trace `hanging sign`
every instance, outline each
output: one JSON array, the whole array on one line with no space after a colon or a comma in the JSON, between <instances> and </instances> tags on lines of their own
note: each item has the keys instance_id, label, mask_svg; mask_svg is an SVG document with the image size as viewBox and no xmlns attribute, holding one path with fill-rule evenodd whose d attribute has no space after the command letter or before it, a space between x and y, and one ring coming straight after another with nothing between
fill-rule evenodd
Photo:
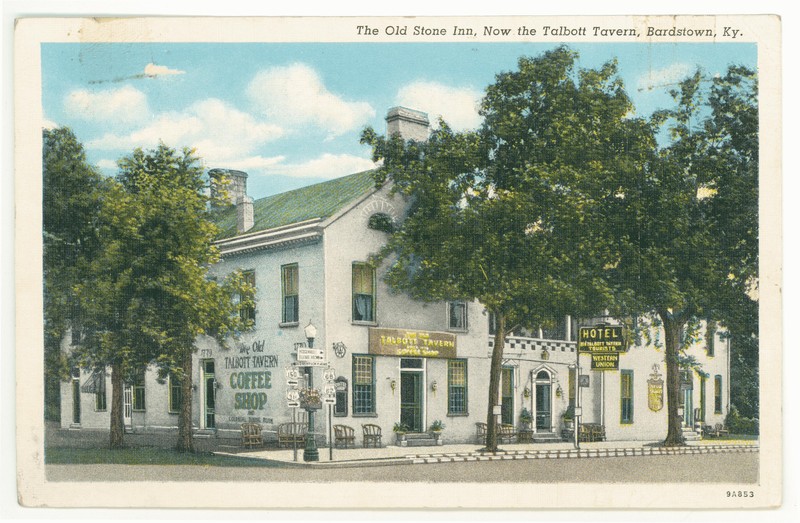
<instances>
[{"instance_id":1,"label":"hanging sign","mask_svg":"<svg viewBox=\"0 0 800 523\"><path fill-rule=\"evenodd\" d=\"M648 389L648 406L651 411L658 412L663 408L664 403L663 398L664 394L663 391L664 381L659 371L659 364L653 364L653 372L647 381Z\"/></svg>"},{"instance_id":2,"label":"hanging sign","mask_svg":"<svg viewBox=\"0 0 800 523\"><path fill-rule=\"evenodd\" d=\"M627 351L627 346L624 339L623 326L598 325L593 327L580 327L578 335L578 351L581 353L617 353Z\"/></svg>"},{"instance_id":3,"label":"hanging sign","mask_svg":"<svg viewBox=\"0 0 800 523\"><path fill-rule=\"evenodd\" d=\"M600 371L605 370L619 370L619 353L591 353L591 369Z\"/></svg>"}]
</instances>

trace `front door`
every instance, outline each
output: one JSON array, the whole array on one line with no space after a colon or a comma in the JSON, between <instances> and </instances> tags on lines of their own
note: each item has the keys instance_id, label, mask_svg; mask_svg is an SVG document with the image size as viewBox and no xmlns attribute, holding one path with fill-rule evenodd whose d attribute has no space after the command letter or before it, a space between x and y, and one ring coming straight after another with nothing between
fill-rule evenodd
<instances>
[{"instance_id":1,"label":"front door","mask_svg":"<svg viewBox=\"0 0 800 523\"><path fill-rule=\"evenodd\" d=\"M551 430L551 384L549 383L537 383L535 392L536 402L536 431L539 432L543 431L548 432Z\"/></svg>"},{"instance_id":2,"label":"front door","mask_svg":"<svg viewBox=\"0 0 800 523\"><path fill-rule=\"evenodd\" d=\"M513 393L514 389L514 369L511 367L502 367L501 394L501 423L506 424L514 424L514 397Z\"/></svg>"},{"instance_id":3,"label":"front door","mask_svg":"<svg viewBox=\"0 0 800 523\"><path fill-rule=\"evenodd\" d=\"M132 388L130 384L125 384L123 390L123 421L125 430L131 430L132 424Z\"/></svg>"},{"instance_id":4,"label":"front door","mask_svg":"<svg viewBox=\"0 0 800 523\"><path fill-rule=\"evenodd\" d=\"M73 411L72 421L74 425L81 425L81 397L80 382L79 378L73 378L72 383Z\"/></svg>"},{"instance_id":5,"label":"front door","mask_svg":"<svg viewBox=\"0 0 800 523\"><path fill-rule=\"evenodd\" d=\"M215 367L214 360L204 360L201 362L202 368L203 398L202 404L203 410L201 417L204 423L203 429L215 429L215 394L216 390L215 371Z\"/></svg>"},{"instance_id":6,"label":"front door","mask_svg":"<svg viewBox=\"0 0 800 523\"><path fill-rule=\"evenodd\" d=\"M421 432L424 430L423 426L422 395L423 397L422 382L422 373L417 371L401 371L400 376L400 421L408 427L411 432Z\"/></svg>"},{"instance_id":7,"label":"front door","mask_svg":"<svg viewBox=\"0 0 800 523\"><path fill-rule=\"evenodd\" d=\"M684 392L684 396L683 400L684 406L684 420L687 427L694 427L694 417L693 400L692 389L686 389Z\"/></svg>"}]
</instances>

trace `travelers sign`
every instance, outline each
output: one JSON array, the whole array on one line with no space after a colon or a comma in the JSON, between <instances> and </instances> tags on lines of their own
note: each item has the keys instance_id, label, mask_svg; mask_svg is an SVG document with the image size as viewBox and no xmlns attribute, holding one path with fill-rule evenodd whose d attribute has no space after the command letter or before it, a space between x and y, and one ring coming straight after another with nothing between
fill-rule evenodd
<instances>
[{"instance_id":1,"label":"travelers sign","mask_svg":"<svg viewBox=\"0 0 800 523\"><path fill-rule=\"evenodd\" d=\"M581 353L612 353L627 352L627 347L624 337L622 326L597 325L593 327L582 327L579 329L578 344L578 351Z\"/></svg>"},{"instance_id":2,"label":"travelers sign","mask_svg":"<svg viewBox=\"0 0 800 523\"><path fill-rule=\"evenodd\" d=\"M628 350L622 326L613 326L600 324L593 327L580 327L578 335L578 353L591 354L591 369L600 371L607 370L619 370L619 354Z\"/></svg>"}]
</instances>

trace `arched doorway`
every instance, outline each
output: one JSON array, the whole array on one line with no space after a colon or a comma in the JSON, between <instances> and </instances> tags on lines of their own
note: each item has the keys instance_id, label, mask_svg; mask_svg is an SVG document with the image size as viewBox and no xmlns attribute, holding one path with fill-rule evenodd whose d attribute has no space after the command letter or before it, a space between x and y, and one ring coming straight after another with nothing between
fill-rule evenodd
<instances>
[{"instance_id":1,"label":"arched doorway","mask_svg":"<svg viewBox=\"0 0 800 523\"><path fill-rule=\"evenodd\" d=\"M536 432L552 432L552 381L550 373L546 370L539 370L535 376L535 428Z\"/></svg>"}]
</instances>

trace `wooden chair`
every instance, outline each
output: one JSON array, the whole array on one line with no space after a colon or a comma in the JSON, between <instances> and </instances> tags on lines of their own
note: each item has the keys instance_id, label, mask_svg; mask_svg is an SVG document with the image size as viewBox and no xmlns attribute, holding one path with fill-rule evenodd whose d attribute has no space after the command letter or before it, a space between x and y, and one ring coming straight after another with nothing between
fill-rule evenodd
<instances>
[{"instance_id":1,"label":"wooden chair","mask_svg":"<svg viewBox=\"0 0 800 523\"><path fill-rule=\"evenodd\" d=\"M507 442L516 442L517 438L517 433L515 427L511 424L498 424L497 436L498 442L503 442L504 440Z\"/></svg>"},{"instance_id":2,"label":"wooden chair","mask_svg":"<svg viewBox=\"0 0 800 523\"><path fill-rule=\"evenodd\" d=\"M590 427L590 441L605 441L605 434L604 425L598 424L592 424Z\"/></svg>"},{"instance_id":3,"label":"wooden chair","mask_svg":"<svg viewBox=\"0 0 800 523\"><path fill-rule=\"evenodd\" d=\"M334 444L337 448L355 446L355 436L353 428L345 425L333 425L335 439Z\"/></svg>"},{"instance_id":4,"label":"wooden chair","mask_svg":"<svg viewBox=\"0 0 800 523\"><path fill-rule=\"evenodd\" d=\"M716 435L716 437L728 436L729 432L721 423L717 423L716 425L715 423L714 431Z\"/></svg>"},{"instance_id":5,"label":"wooden chair","mask_svg":"<svg viewBox=\"0 0 800 523\"><path fill-rule=\"evenodd\" d=\"M580 442L591 442L591 427L587 424L580 424L579 427L578 437Z\"/></svg>"},{"instance_id":6,"label":"wooden chair","mask_svg":"<svg viewBox=\"0 0 800 523\"><path fill-rule=\"evenodd\" d=\"M380 426L373 424L362 424L363 436L363 445L365 448L371 446L376 448L381 446L381 441L382 435Z\"/></svg>"},{"instance_id":7,"label":"wooden chair","mask_svg":"<svg viewBox=\"0 0 800 523\"><path fill-rule=\"evenodd\" d=\"M482 422L476 422L476 436L478 444L486 444L486 440L487 436L488 428L487 424Z\"/></svg>"},{"instance_id":8,"label":"wooden chair","mask_svg":"<svg viewBox=\"0 0 800 523\"><path fill-rule=\"evenodd\" d=\"M278 445L280 447L290 447L294 445L302 446L305 442L307 428L307 424L299 422L288 422L288 423L279 424L277 433Z\"/></svg>"},{"instance_id":9,"label":"wooden chair","mask_svg":"<svg viewBox=\"0 0 800 523\"><path fill-rule=\"evenodd\" d=\"M250 447L259 447L263 446L262 426L257 423L242 423L241 427L242 437L242 446L247 448Z\"/></svg>"}]
</instances>

